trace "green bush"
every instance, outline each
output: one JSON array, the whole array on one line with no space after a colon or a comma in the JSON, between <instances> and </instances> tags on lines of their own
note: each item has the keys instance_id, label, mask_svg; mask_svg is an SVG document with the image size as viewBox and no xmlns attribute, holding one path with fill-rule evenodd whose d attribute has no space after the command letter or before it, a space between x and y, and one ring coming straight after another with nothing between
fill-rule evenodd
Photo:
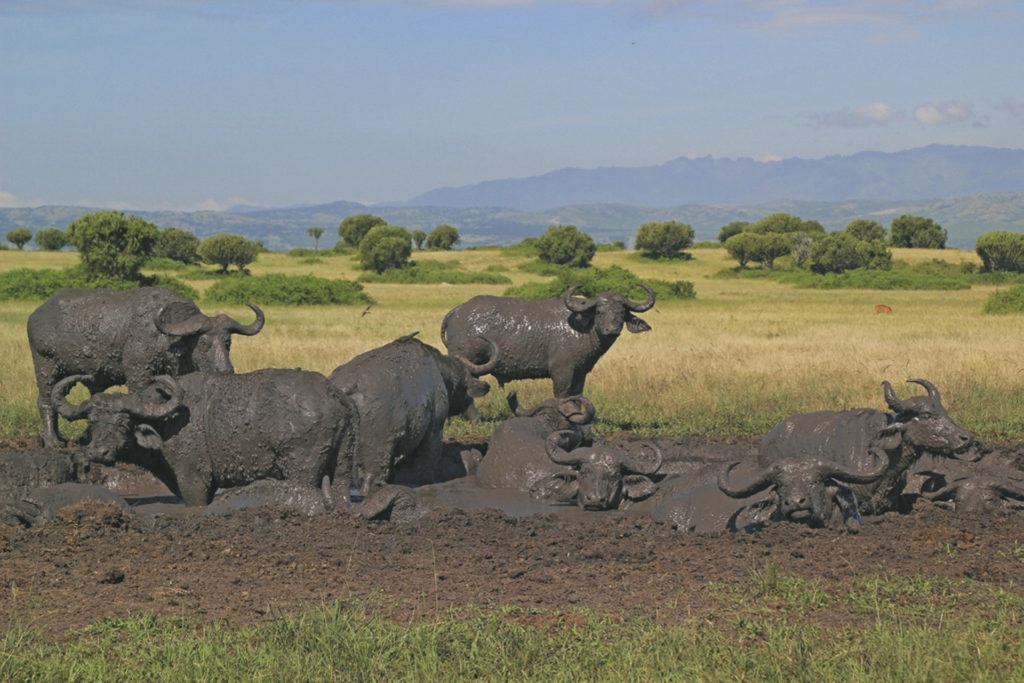
<instances>
[{"instance_id":1,"label":"green bush","mask_svg":"<svg viewBox=\"0 0 1024 683\"><path fill-rule=\"evenodd\" d=\"M673 259L683 256L690 257L683 251L693 245L695 234L693 228L687 224L676 221L660 221L647 223L640 226L636 238L636 248L649 258L662 259Z\"/></svg>"},{"instance_id":2,"label":"green bush","mask_svg":"<svg viewBox=\"0 0 1024 683\"><path fill-rule=\"evenodd\" d=\"M580 231L573 225L557 225L549 228L545 234L538 238L536 245L539 257L543 261L558 265L565 265L577 268L583 268L589 265L596 252L596 244L592 237Z\"/></svg>"},{"instance_id":3,"label":"green bush","mask_svg":"<svg viewBox=\"0 0 1024 683\"><path fill-rule=\"evenodd\" d=\"M427 247L433 249L450 250L462 240L456 228L447 224L443 224L437 226L429 235L426 239Z\"/></svg>"},{"instance_id":4,"label":"green bush","mask_svg":"<svg viewBox=\"0 0 1024 683\"><path fill-rule=\"evenodd\" d=\"M49 228L38 231L35 236L35 241L43 250L50 251L57 251L68 245L68 238L66 233L56 228Z\"/></svg>"},{"instance_id":5,"label":"green bush","mask_svg":"<svg viewBox=\"0 0 1024 683\"><path fill-rule=\"evenodd\" d=\"M355 248L359 247L363 239L369 232L374 227L387 225L386 219L370 214L358 214L344 218L339 226L338 231L339 236L343 238L344 245Z\"/></svg>"},{"instance_id":6,"label":"green bush","mask_svg":"<svg viewBox=\"0 0 1024 683\"><path fill-rule=\"evenodd\" d=\"M885 270L891 266L891 254L881 240L867 241L855 237L853 233L840 231L829 234L813 243L810 249L807 265L811 271L819 274L832 273L839 273L860 268Z\"/></svg>"},{"instance_id":7,"label":"green bush","mask_svg":"<svg viewBox=\"0 0 1024 683\"><path fill-rule=\"evenodd\" d=\"M511 280L507 277L496 272L475 272L462 270L457 263L441 263L432 261L414 263L405 267L388 270L382 273L368 272L362 273L357 280L361 282L417 284L438 284L442 283L457 284L510 284Z\"/></svg>"},{"instance_id":8,"label":"green bush","mask_svg":"<svg viewBox=\"0 0 1024 683\"><path fill-rule=\"evenodd\" d=\"M101 211L83 215L69 224L67 232L69 242L78 249L83 267L89 279L114 278L120 280L139 280L139 270L151 256L159 231L155 225L139 217L116 211Z\"/></svg>"},{"instance_id":9,"label":"green bush","mask_svg":"<svg viewBox=\"0 0 1024 683\"><path fill-rule=\"evenodd\" d=\"M642 281L654 290L659 300L682 299L694 298L696 294L692 283L687 281L642 280L631 272L618 266L612 266L606 269L596 268L578 269L563 267L554 280L540 283L534 282L507 289L503 295L532 299L539 299L562 296L569 287L578 284L582 285L577 293L584 296L594 296L602 292L611 291L617 292L632 298L646 299L646 293L639 285Z\"/></svg>"},{"instance_id":10,"label":"green bush","mask_svg":"<svg viewBox=\"0 0 1024 683\"><path fill-rule=\"evenodd\" d=\"M0 300L45 300L61 289L68 288L102 288L118 290L126 290L144 286L157 286L164 287L193 299L198 299L199 293L189 285L173 278L164 276L141 276L139 280L131 281L114 278L88 278L84 268L77 266L64 269L17 269L0 274Z\"/></svg>"},{"instance_id":11,"label":"green bush","mask_svg":"<svg viewBox=\"0 0 1024 683\"><path fill-rule=\"evenodd\" d=\"M159 231L152 252L154 257L159 257L178 261L184 264L195 264L199 263L198 249L201 243L201 239L192 233L173 227L169 227Z\"/></svg>"},{"instance_id":12,"label":"green bush","mask_svg":"<svg viewBox=\"0 0 1024 683\"><path fill-rule=\"evenodd\" d=\"M893 246L897 247L920 248L944 248L948 237L947 231L930 218L908 215L902 215L893 219L891 225L890 238Z\"/></svg>"},{"instance_id":13,"label":"green bush","mask_svg":"<svg viewBox=\"0 0 1024 683\"><path fill-rule=\"evenodd\" d=\"M1002 290L994 292L990 295L984 306L983 311L985 313L997 314L1018 313L1024 312L1024 285L1018 285L1006 290Z\"/></svg>"},{"instance_id":14,"label":"green bush","mask_svg":"<svg viewBox=\"0 0 1024 683\"><path fill-rule=\"evenodd\" d=\"M994 272L1001 271L1019 273L1024 271L1024 234L1010 231L989 231L979 236L976 242L976 252L982 261L982 271L987 272Z\"/></svg>"},{"instance_id":15,"label":"green bush","mask_svg":"<svg viewBox=\"0 0 1024 683\"><path fill-rule=\"evenodd\" d=\"M255 261L260 251L260 244L238 235L225 233L212 236L202 241L197 250L199 258L206 263L220 266L220 273L226 274L230 265L235 265L238 271L246 272L246 267Z\"/></svg>"},{"instance_id":16,"label":"green bush","mask_svg":"<svg viewBox=\"0 0 1024 683\"><path fill-rule=\"evenodd\" d=\"M350 305L367 305L373 303L373 299L363 291L363 287L358 283L341 279L331 280L310 275L294 276L279 274L271 274L239 278L229 278L218 281L207 292L205 300L216 303L253 303L267 305L320 305L327 304Z\"/></svg>"},{"instance_id":17,"label":"green bush","mask_svg":"<svg viewBox=\"0 0 1024 683\"><path fill-rule=\"evenodd\" d=\"M360 241L359 246L360 263L364 269L381 273L390 269L403 267L409 263L412 249L411 244L411 235L405 228L385 224L376 226L370 229Z\"/></svg>"}]
</instances>

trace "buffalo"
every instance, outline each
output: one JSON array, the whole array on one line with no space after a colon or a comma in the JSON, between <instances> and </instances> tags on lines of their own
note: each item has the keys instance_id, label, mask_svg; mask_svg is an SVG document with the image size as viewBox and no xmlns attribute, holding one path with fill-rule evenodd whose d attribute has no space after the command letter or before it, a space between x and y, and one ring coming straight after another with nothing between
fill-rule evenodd
<instances>
[{"instance_id":1,"label":"buffalo","mask_svg":"<svg viewBox=\"0 0 1024 683\"><path fill-rule=\"evenodd\" d=\"M883 454L889 463L883 475L869 483L855 483L851 487L858 499L861 511L872 515L898 509L900 493L907 469L924 454L965 459L977 459L978 439L951 419L942 403L938 389L928 380L910 379L927 390L927 395L899 400L888 381L883 382L884 397L892 413L869 409L812 412L790 416L778 424L763 440L758 450L758 464L765 468L787 458L819 458L853 470L865 470L871 468L871 459L877 454Z\"/></svg>"},{"instance_id":2,"label":"buffalo","mask_svg":"<svg viewBox=\"0 0 1024 683\"><path fill-rule=\"evenodd\" d=\"M567 450L562 446L573 437L573 432L569 430L550 434L545 441L545 452L553 463L571 468L570 472L553 474L538 481L531 489L531 494L536 498L562 503L575 501L582 510L605 510L616 509L625 502L642 500L655 493L656 485L650 477L659 471L663 459L659 448L653 446L654 456L648 461L638 461L618 449L607 446L581 446Z\"/></svg>"},{"instance_id":3,"label":"buffalo","mask_svg":"<svg viewBox=\"0 0 1024 683\"><path fill-rule=\"evenodd\" d=\"M62 289L37 308L28 319L27 330L39 394L37 403L43 424L43 443L47 448L62 444L51 395L54 384L71 375L88 375L86 385L90 392L98 392L125 383L131 391L141 390L157 375L180 375L192 372L234 372L229 355L232 334L255 335L264 326L265 316L257 306L248 304L257 316L253 323L244 325L226 315L205 316L189 298L163 288L146 287L127 291L99 289Z\"/></svg>"},{"instance_id":4,"label":"buffalo","mask_svg":"<svg viewBox=\"0 0 1024 683\"><path fill-rule=\"evenodd\" d=\"M929 469L919 470L912 474L923 479L920 484L920 497L960 512L975 513L989 513L1024 509L1024 471L987 462L964 462L952 460L945 462L934 461Z\"/></svg>"},{"instance_id":5,"label":"buffalo","mask_svg":"<svg viewBox=\"0 0 1024 683\"><path fill-rule=\"evenodd\" d=\"M650 326L633 313L650 310L655 304L655 293L648 285L640 284L649 293L645 303L636 303L617 293L605 291L590 299L572 296L581 285L570 286L562 297L538 300L480 295L450 310L444 318L441 329L442 340L449 352L479 363L489 357L490 351L480 338L485 337L498 341L501 357L490 372L502 387L510 380L551 378L555 397L562 398L583 394L586 376L619 336L624 324L631 333L650 331Z\"/></svg>"},{"instance_id":6,"label":"buffalo","mask_svg":"<svg viewBox=\"0 0 1024 683\"><path fill-rule=\"evenodd\" d=\"M357 407L360 423L360 438L357 449L354 479L361 480L360 491L365 496L372 487L383 485L392 479L395 467L405 459L416 465L423 480L434 481L441 460L443 428L448 417L461 414L473 405L473 398L485 396L490 386L476 377L490 371L498 359L497 345L490 343L492 358L481 365L444 353L414 338L414 333L359 355L334 370L329 377L332 384L350 397Z\"/></svg>"},{"instance_id":7,"label":"buffalo","mask_svg":"<svg viewBox=\"0 0 1024 683\"><path fill-rule=\"evenodd\" d=\"M88 461L111 464L118 460L132 462L151 472L188 506L209 505L218 488L241 486L266 478L289 480L310 487L321 487L325 498L331 500L330 482L340 477L344 497L348 494L358 419L354 404L320 373L298 370L266 369L244 374L192 373L180 377L160 376L142 391L127 393L98 393L77 406L67 401L66 394L77 381L89 385L89 377L73 376L62 379L53 389L53 401L61 415L69 420L88 419L88 441L83 450Z\"/></svg>"},{"instance_id":8,"label":"buffalo","mask_svg":"<svg viewBox=\"0 0 1024 683\"><path fill-rule=\"evenodd\" d=\"M476 468L476 481L483 487L493 489L509 489L527 492L541 480L556 475L572 476L572 467L553 463L546 453L545 441L550 434L558 432L563 434L566 448L592 444L592 436L589 425L592 421L595 413L593 404L583 396L550 399L530 409L520 407L514 391L507 396L508 404L516 416L504 421L496 427L490 436L486 455ZM571 435L566 437L565 432L571 430Z\"/></svg>"}]
</instances>

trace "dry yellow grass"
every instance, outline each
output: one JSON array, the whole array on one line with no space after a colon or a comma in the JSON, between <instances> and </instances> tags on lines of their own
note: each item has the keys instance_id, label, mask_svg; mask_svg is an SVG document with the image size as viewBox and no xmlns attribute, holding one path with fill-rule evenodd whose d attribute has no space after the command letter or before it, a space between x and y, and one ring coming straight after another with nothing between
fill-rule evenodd
<instances>
[{"instance_id":1,"label":"dry yellow grass","mask_svg":"<svg viewBox=\"0 0 1024 683\"><path fill-rule=\"evenodd\" d=\"M632 429L643 432L756 435L763 433L785 416L798 411L860 407L885 408L880 383L889 379L902 396L923 391L903 381L918 376L935 382L955 420L989 438L1024 437L1024 355L1019 352L1020 317L982 315L982 307L993 288L979 287L955 292L835 290L805 290L764 280L715 278L716 273L735 264L721 250L700 249L689 262L652 263L625 252L601 252L594 261L600 266L621 265L644 277L695 282L697 300L660 303L642 316L654 329L638 336L625 332L588 378L587 392L598 408L601 431ZM358 353L419 329L422 340L440 347L439 328L445 311L478 293L500 294L506 286L368 284L365 289L378 302L371 307L266 307L268 325L259 336L235 339L233 358L239 372L265 367L301 367L326 373ZM36 304L0 303L0 438L20 438L38 432L31 362L23 325ZM270 272L353 278L358 274L350 257L329 256L313 264L280 254L263 254L251 270L255 274ZM455 259L473 271L501 262L516 283L536 278L513 269L517 261L491 249L445 253L416 253L420 259ZM454 423L456 431L486 433L506 413L500 392L494 391L481 402L484 424ZM973 252L897 250L896 257L908 260L977 260ZM526 404L551 395L548 381L513 382ZM207 312L226 311L244 320L252 319L246 307L205 305ZM46 255L32 262L61 268L69 254ZM0 272L22 255L16 252L0 252ZM893 307L892 315L876 315L872 307L881 302Z\"/></svg>"}]
</instances>

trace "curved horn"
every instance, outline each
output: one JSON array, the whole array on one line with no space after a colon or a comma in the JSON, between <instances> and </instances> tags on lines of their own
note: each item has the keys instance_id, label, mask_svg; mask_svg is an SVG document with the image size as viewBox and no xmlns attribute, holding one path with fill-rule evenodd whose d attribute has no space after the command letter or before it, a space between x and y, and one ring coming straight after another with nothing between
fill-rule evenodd
<instances>
[{"instance_id":1,"label":"curved horn","mask_svg":"<svg viewBox=\"0 0 1024 683\"><path fill-rule=\"evenodd\" d=\"M577 457L573 457L570 452L561 449L558 443L561 438L570 438L575 434L570 430L564 430L551 433L545 440L545 450L547 455L551 461L557 464L571 466L580 465L581 459Z\"/></svg>"},{"instance_id":2,"label":"curved horn","mask_svg":"<svg viewBox=\"0 0 1024 683\"><path fill-rule=\"evenodd\" d=\"M203 333L213 328L213 320L201 312L197 311L185 320L177 322L167 322L162 319L166 312L173 304L169 304L162 307L155 317L154 322L157 329L166 334L176 336L188 336Z\"/></svg>"},{"instance_id":3,"label":"curved horn","mask_svg":"<svg viewBox=\"0 0 1024 683\"><path fill-rule=\"evenodd\" d=\"M66 396L77 382L85 383L93 379L90 375L73 375L62 379L54 385L51 391L51 401L59 414L67 420L73 421L87 418L90 407L89 399L76 406L67 401Z\"/></svg>"},{"instance_id":4,"label":"curved horn","mask_svg":"<svg viewBox=\"0 0 1024 683\"><path fill-rule=\"evenodd\" d=\"M216 318L217 324L223 328L227 332L249 336L254 335L261 331L265 323L265 316L262 310L257 306L251 303L245 303L256 314L256 319L248 325L244 325L229 316L225 314L219 314Z\"/></svg>"},{"instance_id":5,"label":"curved horn","mask_svg":"<svg viewBox=\"0 0 1024 683\"><path fill-rule=\"evenodd\" d=\"M920 497L930 501L948 500L952 499L959 488L959 484L955 481L949 483L939 490L930 492L922 491L919 493Z\"/></svg>"},{"instance_id":6,"label":"curved horn","mask_svg":"<svg viewBox=\"0 0 1024 683\"><path fill-rule=\"evenodd\" d=\"M656 296L654 291L651 287L644 283L639 283L640 286L647 291L648 295L646 302L639 304L628 299L625 300L625 304L626 308L633 312L643 312L652 308L655 303Z\"/></svg>"},{"instance_id":7,"label":"curved horn","mask_svg":"<svg viewBox=\"0 0 1024 683\"><path fill-rule=\"evenodd\" d=\"M850 467L846 467L834 462L825 460L818 460L822 477L830 477L846 483L859 484L865 484L873 482L884 474L889 465L888 456L873 450L868 453L873 456L874 462L872 468L866 472Z\"/></svg>"},{"instance_id":8,"label":"curved horn","mask_svg":"<svg viewBox=\"0 0 1024 683\"><path fill-rule=\"evenodd\" d=\"M663 462L663 455L661 449L652 443L650 446L655 452L655 456L652 463L642 464L626 454L621 452L621 464L624 471L648 476L657 473Z\"/></svg>"},{"instance_id":9,"label":"curved horn","mask_svg":"<svg viewBox=\"0 0 1024 683\"><path fill-rule=\"evenodd\" d=\"M908 379L907 383L915 383L920 385L926 389L930 398L935 401L941 403L941 397L938 389L930 381L923 379Z\"/></svg>"},{"instance_id":10,"label":"curved horn","mask_svg":"<svg viewBox=\"0 0 1024 683\"><path fill-rule=\"evenodd\" d=\"M728 466L718 477L718 488L727 495L734 498L744 498L767 488L773 484L777 473L775 466L762 469L750 479L740 484L733 483L731 479L731 471L742 462L738 461Z\"/></svg>"},{"instance_id":11,"label":"curved horn","mask_svg":"<svg viewBox=\"0 0 1024 683\"><path fill-rule=\"evenodd\" d=\"M490 347L490 356L488 360L482 364L476 364L461 356L457 356L462 362L466 364L471 375L478 377L487 374L493 370L501 356L499 348L496 342L486 336L480 335L478 338L487 342Z\"/></svg>"},{"instance_id":12,"label":"curved horn","mask_svg":"<svg viewBox=\"0 0 1024 683\"><path fill-rule=\"evenodd\" d=\"M590 424L593 420L596 413L593 403L588 399L581 395L576 395L559 401L560 412L573 424L583 425ZM567 412L561 408L568 402L573 408Z\"/></svg>"},{"instance_id":13,"label":"curved horn","mask_svg":"<svg viewBox=\"0 0 1024 683\"><path fill-rule=\"evenodd\" d=\"M594 308L598 303L597 299L591 298L584 298L582 301L573 297L576 290L583 286L581 284L577 284L569 287L566 291L563 297L564 303L567 309L574 312L581 313L586 312Z\"/></svg>"},{"instance_id":14,"label":"curved horn","mask_svg":"<svg viewBox=\"0 0 1024 683\"><path fill-rule=\"evenodd\" d=\"M902 400L897 397L891 385L888 381L883 381L882 383L885 399L888 405L894 412L899 413L904 411Z\"/></svg>"},{"instance_id":15,"label":"curved horn","mask_svg":"<svg viewBox=\"0 0 1024 683\"><path fill-rule=\"evenodd\" d=\"M125 396L121 405L122 409L137 418L150 420L162 418L168 415L181 405L183 396L183 391L179 383L171 376L163 375L155 378L150 386L156 388L158 393L166 394L167 398L163 401L148 400L141 397L141 392Z\"/></svg>"}]
</instances>

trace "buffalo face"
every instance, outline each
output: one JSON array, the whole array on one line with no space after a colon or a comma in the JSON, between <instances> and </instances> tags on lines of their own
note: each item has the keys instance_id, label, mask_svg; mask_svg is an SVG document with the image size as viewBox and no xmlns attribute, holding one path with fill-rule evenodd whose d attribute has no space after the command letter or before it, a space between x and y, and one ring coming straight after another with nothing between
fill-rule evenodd
<instances>
[{"instance_id":1,"label":"buffalo face","mask_svg":"<svg viewBox=\"0 0 1024 683\"><path fill-rule=\"evenodd\" d=\"M924 452L970 460L977 460L981 454L976 452L977 438L952 420L942 403L938 389L929 381L921 379L911 379L907 381L919 384L929 392L926 396L916 396L899 400L888 381L883 382L884 395L888 405L896 414L895 422L887 429L892 432L901 432L904 443Z\"/></svg>"},{"instance_id":2,"label":"buffalo face","mask_svg":"<svg viewBox=\"0 0 1024 683\"><path fill-rule=\"evenodd\" d=\"M179 355L181 364L177 374L184 374L192 372L217 373L235 372L230 357L232 334L251 336L261 331L265 322L265 316L260 308L252 304L246 304L256 315L254 322L245 325L225 314L209 316L176 303L163 307L153 321L159 331L177 339L171 350ZM184 310L192 313L185 318L181 314Z\"/></svg>"},{"instance_id":3,"label":"buffalo face","mask_svg":"<svg viewBox=\"0 0 1024 683\"><path fill-rule=\"evenodd\" d=\"M581 285L575 285L567 289L563 297L566 308L576 314L589 315L593 321L593 326L599 337L614 337L620 334L624 323L630 332L637 333L648 331L652 328L633 312L645 312L654 306L656 296L653 290L647 284L640 284L648 293L648 299L643 303L634 302L622 295L614 292L604 292L592 298L576 298L572 296Z\"/></svg>"}]
</instances>

